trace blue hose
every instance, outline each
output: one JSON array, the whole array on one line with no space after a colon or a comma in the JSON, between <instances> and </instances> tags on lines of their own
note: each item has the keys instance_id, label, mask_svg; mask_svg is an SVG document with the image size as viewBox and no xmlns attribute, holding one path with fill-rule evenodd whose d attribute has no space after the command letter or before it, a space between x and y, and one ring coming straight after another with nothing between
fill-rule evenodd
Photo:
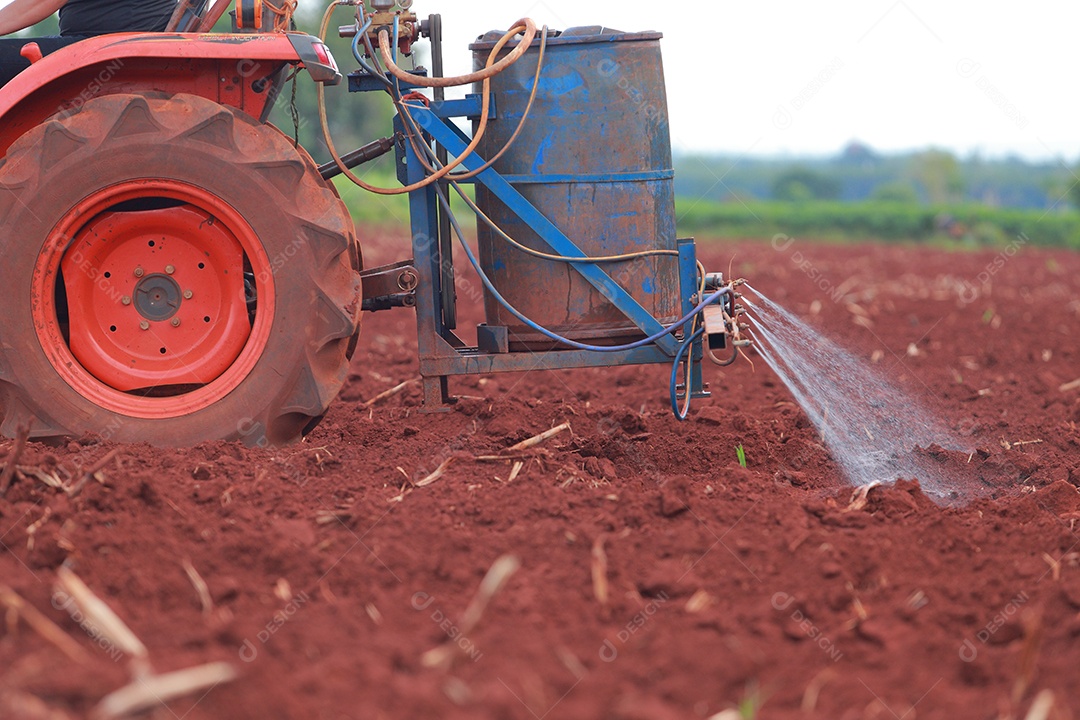
<instances>
[{"instance_id":1,"label":"blue hose","mask_svg":"<svg viewBox=\"0 0 1080 720\"><path fill-rule=\"evenodd\" d=\"M396 65L398 61L399 31L400 16L395 14L393 29L392 59ZM402 96L400 81L395 75L393 80L395 91L395 98L399 100Z\"/></svg>"},{"instance_id":2,"label":"blue hose","mask_svg":"<svg viewBox=\"0 0 1080 720\"><path fill-rule=\"evenodd\" d=\"M722 288L709 296L691 312L663 331L633 343L617 346L598 346L581 343L562 336L541 326L521 313L503 297L483 270L464 237L463 232L442 189L436 185L434 187L441 205L445 209L457 236L469 260L485 287L499 303L525 325L551 339L574 348L593 352L608 353L623 352L647 346L666 336L673 334L689 322L706 307L712 304L730 292L729 288ZM680 350L680 355L683 350L688 343L684 343Z\"/></svg>"},{"instance_id":3,"label":"blue hose","mask_svg":"<svg viewBox=\"0 0 1080 720\"><path fill-rule=\"evenodd\" d=\"M685 407L680 408L678 401L678 372L684 353L698 340L702 337L705 331L704 326L689 337L687 341L680 345L673 363L670 382L670 398L672 410L678 420L685 421L689 413L692 398L693 376L694 363L692 358L688 358L685 387L686 399Z\"/></svg>"},{"instance_id":4,"label":"blue hose","mask_svg":"<svg viewBox=\"0 0 1080 720\"><path fill-rule=\"evenodd\" d=\"M352 44L352 50L354 57L359 64L369 75L381 80L391 90L395 87L387 80L385 75L380 73L365 60L362 53L359 48L360 43L372 25L372 19L369 17L365 17L365 22L354 37Z\"/></svg>"},{"instance_id":5,"label":"blue hose","mask_svg":"<svg viewBox=\"0 0 1080 720\"><path fill-rule=\"evenodd\" d=\"M400 30L400 16L395 14L393 29L393 34L392 57L395 64L397 63L398 59L399 32Z\"/></svg>"}]
</instances>

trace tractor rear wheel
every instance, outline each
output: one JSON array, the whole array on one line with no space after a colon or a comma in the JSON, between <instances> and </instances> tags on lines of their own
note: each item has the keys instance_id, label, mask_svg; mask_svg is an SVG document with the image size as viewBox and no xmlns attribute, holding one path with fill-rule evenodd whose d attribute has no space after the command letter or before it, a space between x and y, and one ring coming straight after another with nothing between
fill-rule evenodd
<instances>
[{"instance_id":1,"label":"tractor rear wheel","mask_svg":"<svg viewBox=\"0 0 1080 720\"><path fill-rule=\"evenodd\" d=\"M17 140L0 165L0 285L7 295L0 318L0 431L9 436L28 426L33 437L99 435L111 440L179 447L215 439L238 439L250 444L284 444L298 439L319 421L347 378L349 348L359 330L361 300L358 247L348 212L305 153L298 152L282 134L235 110L196 96L113 95L90 100L76 114L56 116Z\"/></svg>"}]
</instances>

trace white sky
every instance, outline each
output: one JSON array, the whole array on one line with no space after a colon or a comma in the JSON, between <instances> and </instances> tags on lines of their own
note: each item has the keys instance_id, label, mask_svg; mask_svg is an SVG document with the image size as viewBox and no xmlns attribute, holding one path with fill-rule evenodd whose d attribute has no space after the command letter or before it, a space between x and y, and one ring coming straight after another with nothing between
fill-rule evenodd
<instances>
[{"instance_id":1,"label":"white sky","mask_svg":"<svg viewBox=\"0 0 1080 720\"><path fill-rule=\"evenodd\" d=\"M678 150L702 150L741 154L833 154L854 138L882 152L939 146L966 155L976 150L989 157L1016 154L1029 159L1080 158L1080 95L1076 81L1076 38L1080 23L1080 4L1074 0L1030 0L1010 3L967 0L789 0L694 2L627 0L416 0L413 8L421 14L443 13L446 28L448 73L470 70L468 42L483 31L505 27L524 14L555 28L599 23L629 31L653 29L666 33L663 43L674 144Z\"/></svg>"},{"instance_id":2,"label":"white sky","mask_svg":"<svg viewBox=\"0 0 1080 720\"><path fill-rule=\"evenodd\" d=\"M1080 156L1080 94L1077 90L1076 37L1080 22L1080 4L1074 0L1029 0L1009 3L966 0L787 0L696 2L628 0L415 0L414 9L420 14L443 13L447 37L447 70L455 74L472 69L467 44L484 31L505 27L525 15L556 29L597 23L629 31L662 30L674 145L679 149L757 155L834 153L855 138L882 152L938 146L965 155L977 151L988 157L1016 154L1029 159L1065 158L1071 162ZM322 0L299 0L309 10Z\"/></svg>"}]
</instances>

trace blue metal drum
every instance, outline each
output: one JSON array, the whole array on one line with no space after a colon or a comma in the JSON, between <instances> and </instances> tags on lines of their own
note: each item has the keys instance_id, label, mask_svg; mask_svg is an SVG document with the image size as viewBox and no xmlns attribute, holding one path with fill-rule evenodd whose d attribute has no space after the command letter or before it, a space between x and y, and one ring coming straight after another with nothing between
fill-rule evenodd
<instances>
[{"instance_id":1,"label":"blue metal drum","mask_svg":"<svg viewBox=\"0 0 1080 720\"><path fill-rule=\"evenodd\" d=\"M596 27L570 30L549 40L537 98L520 136L494 168L589 256L611 256L647 250L677 250L672 159L666 92L658 33L627 34ZM541 325L576 340L604 344L642 336L639 330L596 289L566 263L536 258L514 248L480 221L478 233L482 266L502 295L521 312ZM670 322L680 316L678 257L654 257L609 263L600 266L658 320ZM500 151L518 127L534 84L539 38L526 56L491 81L498 117L491 121L477 152L486 159ZM476 196L481 209L510 236L530 248L550 253L548 246L502 203L479 185ZM551 341L526 327L489 295L485 301L487 325L509 327L512 347L551 346ZM471 47L477 68L484 66L495 43L489 35Z\"/></svg>"}]
</instances>

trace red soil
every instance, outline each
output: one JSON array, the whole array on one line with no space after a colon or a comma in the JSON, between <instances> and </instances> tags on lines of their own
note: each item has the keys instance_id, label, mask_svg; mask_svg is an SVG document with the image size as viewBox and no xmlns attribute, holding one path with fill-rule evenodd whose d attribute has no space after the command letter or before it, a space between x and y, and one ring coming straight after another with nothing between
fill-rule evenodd
<instances>
[{"instance_id":1,"label":"red soil","mask_svg":"<svg viewBox=\"0 0 1080 720\"><path fill-rule=\"evenodd\" d=\"M239 668L240 679L157 711L165 718L706 718L736 705L762 701L759 718L1022 718L1042 690L1053 692L1056 718L1080 709L1080 536L1074 526L1080 518L1080 388L1060 388L1080 376L1080 255L1024 249L991 274L998 253L797 243L779 252L764 241L703 246L709 269L726 269L733 254L737 273L871 362L930 406L970 445L970 455L927 450L951 469L960 496L991 495L944 509L926 498L915 481L872 490L861 508L791 397L762 362L706 371L715 394L680 425L666 408L666 368L622 368L459 379L451 387L464 398L446 415L421 415L416 385L368 410L362 401L416 375L414 327L406 311L369 316L349 386L322 426L302 445L275 451L218 443L174 452L125 445L81 495L73 499L33 479L19 479L0 505L0 580L68 632L95 660L79 666L10 613L0 627L0 718L33 717L31 695L66 717L80 717L129 678L126 665L98 647L52 598L56 567L65 560L142 637L159 672L224 659ZM495 596L449 669L425 667L421 657L461 629L465 610L493 561L506 553L520 558L521 568ZM115 448L88 440L59 449L30 444L19 465L66 471L88 466ZM548 440L510 483L511 462L476 462L566 420L573 429ZM182 565L187 559L208 583L214 610L205 615ZM607 604L594 596L594 547L606 556ZM443 476L425 488L410 487L452 456ZM742 444L750 467L739 468L734 448ZM387 247L368 260L399 259Z\"/></svg>"}]
</instances>

